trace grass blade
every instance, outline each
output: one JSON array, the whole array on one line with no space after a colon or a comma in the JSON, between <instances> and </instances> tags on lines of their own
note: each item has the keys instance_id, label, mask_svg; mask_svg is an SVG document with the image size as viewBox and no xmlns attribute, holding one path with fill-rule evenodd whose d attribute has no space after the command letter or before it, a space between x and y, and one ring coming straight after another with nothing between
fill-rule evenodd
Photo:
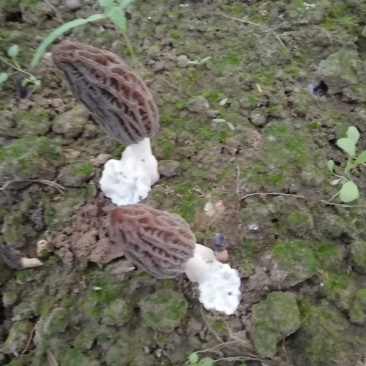
<instances>
[{"instance_id":1,"label":"grass blade","mask_svg":"<svg viewBox=\"0 0 366 366\"><path fill-rule=\"evenodd\" d=\"M47 48L59 37L64 33L71 29L81 25L99 20L106 18L105 14L95 14L85 19L76 19L67 23L62 25L50 33L42 42L38 47L35 53L31 62L31 68L36 67L39 62L44 54Z\"/></svg>"}]
</instances>

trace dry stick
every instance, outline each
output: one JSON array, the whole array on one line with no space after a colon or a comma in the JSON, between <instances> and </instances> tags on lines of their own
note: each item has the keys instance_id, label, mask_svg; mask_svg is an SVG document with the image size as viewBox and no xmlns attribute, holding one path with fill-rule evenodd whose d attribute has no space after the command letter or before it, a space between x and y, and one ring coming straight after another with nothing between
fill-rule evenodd
<instances>
[{"instance_id":1,"label":"dry stick","mask_svg":"<svg viewBox=\"0 0 366 366\"><path fill-rule=\"evenodd\" d=\"M55 14L55 19L62 24L64 23L64 22L58 11L56 7L51 4L48 0L44 0L44 1L51 9Z\"/></svg>"},{"instance_id":2,"label":"dry stick","mask_svg":"<svg viewBox=\"0 0 366 366\"><path fill-rule=\"evenodd\" d=\"M267 196L288 196L296 198L303 199L315 202L320 202L326 205L341 207L346 208L365 208L366 206L364 205L349 205L333 203L325 200L318 200L306 197L301 195L285 193L275 192L258 192L254 193L251 193L244 196L239 199L242 201L252 196L262 196L260 195Z\"/></svg>"},{"instance_id":3,"label":"dry stick","mask_svg":"<svg viewBox=\"0 0 366 366\"><path fill-rule=\"evenodd\" d=\"M264 32L268 34L269 33L273 34L280 44L281 46L287 50L289 50L288 49L283 42L279 36L274 30L276 28L270 28L266 26L256 23L246 20L220 13L218 13L216 14L233 20L234 20L251 25L264 29Z\"/></svg>"},{"instance_id":4,"label":"dry stick","mask_svg":"<svg viewBox=\"0 0 366 366\"><path fill-rule=\"evenodd\" d=\"M6 182L0 187L0 192L5 190L8 186L14 183L26 182L33 183L39 183L50 186L57 189L60 193L64 193L65 188L61 185L55 182L54 182L47 180L10 180Z\"/></svg>"},{"instance_id":5,"label":"dry stick","mask_svg":"<svg viewBox=\"0 0 366 366\"><path fill-rule=\"evenodd\" d=\"M234 339L231 341L223 342L219 335L214 331L208 322L205 316L203 311L203 307L201 306L200 310L202 318L204 322L207 327L217 340L220 343L212 348L196 351L196 353L203 353L207 352L220 353L214 349L221 347L226 347L232 350L237 351L237 349L230 346L236 344L242 345L245 347L254 350L253 346L249 343L233 335L229 326L228 326L225 321L225 325L229 333L229 338ZM224 357L214 361L215 362L221 361L236 360L246 361L247 360L260 360L260 361L264 360L253 353L251 351L248 356L228 357Z\"/></svg>"}]
</instances>

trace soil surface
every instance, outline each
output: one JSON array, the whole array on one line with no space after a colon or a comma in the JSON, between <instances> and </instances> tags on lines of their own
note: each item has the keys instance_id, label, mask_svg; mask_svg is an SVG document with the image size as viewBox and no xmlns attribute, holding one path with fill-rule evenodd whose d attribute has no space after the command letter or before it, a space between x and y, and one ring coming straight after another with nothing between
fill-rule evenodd
<instances>
[{"instance_id":1,"label":"soil surface","mask_svg":"<svg viewBox=\"0 0 366 366\"><path fill-rule=\"evenodd\" d=\"M162 175L144 203L181 215L190 225L199 243L209 246L216 233L227 235L231 265L240 272L242 297L238 310L230 316L204 310L198 300L198 288L182 276L172 280L157 280L129 263L120 248L110 247L107 216L113 205L98 189L103 164L110 158L119 158L124 147L107 137L82 106L75 101L61 72L45 58L34 73L43 83L28 99L21 99L16 74L0 87L0 184L0 240L25 257L40 257L44 266L21 270L12 269L0 262L0 365L31 366L130 366L186 365L189 356L197 351L199 360L189 365L210 365L209 358L217 365L365 366L366 359L366 283L365 168L363 164L352 174L361 198L349 204L342 204L338 196L328 202L338 191L326 161L335 160L336 174L343 174L348 156L336 146L336 139L344 137L349 126L356 126L360 133L357 150L366 150L366 47L365 26L366 2L355 0L305 2L296 0L262 1L216 0L137 0L127 9L128 35L136 57L132 57L121 33L107 20L81 26L60 38L80 41L115 52L145 79L160 109L160 130L151 143ZM0 0L0 72L12 70L5 64L7 48L16 43L20 48L18 62L26 71L39 41L62 23L101 12L95 1L63 0ZM47 240L47 249L37 250L39 240Z\"/></svg>"}]
</instances>

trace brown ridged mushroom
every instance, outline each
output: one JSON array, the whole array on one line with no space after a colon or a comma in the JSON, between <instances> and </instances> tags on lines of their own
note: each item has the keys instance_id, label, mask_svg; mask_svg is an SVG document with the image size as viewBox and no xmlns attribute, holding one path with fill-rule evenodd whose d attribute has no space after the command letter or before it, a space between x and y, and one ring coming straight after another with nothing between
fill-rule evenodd
<instances>
[{"instance_id":1,"label":"brown ridged mushroom","mask_svg":"<svg viewBox=\"0 0 366 366\"><path fill-rule=\"evenodd\" d=\"M188 224L180 216L164 211L158 210L144 204L135 204L116 208L111 212L110 221L110 229L111 239L117 244L122 245L125 256L134 264L144 269L152 275L160 279L173 278L185 272L187 261L193 257L196 243L195 237Z\"/></svg>"},{"instance_id":2,"label":"brown ridged mushroom","mask_svg":"<svg viewBox=\"0 0 366 366\"><path fill-rule=\"evenodd\" d=\"M110 137L128 146L123 153L121 160L110 159L106 164L100 182L101 189L107 197L111 198L112 202L118 205L124 205L138 202L146 197L151 188L159 179L158 166L157 162L151 151L150 138L156 134L159 128L159 116L157 106L145 82L128 66L112 52L96 48L82 43L64 41L52 48L53 61L64 73L76 98L80 100L89 110L98 123Z\"/></svg>"},{"instance_id":3,"label":"brown ridged mushroom","mask_svg":"<svg viewBox=\"0 0 366 366\"><path fill-rule=\"evenodd\" d=\"M4 263L11 268L20 270L21 269L36 267L43 265L43 264L39 259L35 258L27 258L20 252L9 245L4 244L0 246L0 260Z\"/></svg>"},{"instance_id":4,"label":"brown ridged mushroom","mask_svg":"<svg viewBox=\"0 0 366 366\"><path fill-rule=\"evenodd\" d=\"M126 145L136 144L146 138L150 138L155 135L159 128L159 116L156 104L145 82L127 65L116 55L109 51L96 48L89 45L66 40L52 48L53 61L63 72L69 83L75 98L81 101L89 110L94 118L110 137Z\"/></svg>"}]
</instances>

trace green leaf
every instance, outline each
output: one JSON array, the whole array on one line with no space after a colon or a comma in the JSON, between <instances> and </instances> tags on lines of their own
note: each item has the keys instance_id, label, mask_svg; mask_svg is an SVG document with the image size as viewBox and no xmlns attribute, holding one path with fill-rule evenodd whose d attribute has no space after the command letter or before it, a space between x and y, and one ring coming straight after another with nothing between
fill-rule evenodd
<instances>
[{"instance_id":1,"label":"green leaf","mask_svg":"<svg viewBox=\"0 0 366 366\"><path fill-rule=\"evenodd\" d=\"M9 76L8 75L8 74L3 72L1 73L0 74L0 84L1 84L7 81Z\"/></svg>"},{"instance_id":2,"label":"green leaf","mask_svg":"<svg viewBox=\"0 0 366 366\"><path fill-rule=\"evenodd\" d=\"M197 352L196 354L195 352L191 354L188 358L188 362L193 365L194 365L198 362L199 358Z\"/></svg>"},{"instance_id":3,"label":"green leaf","mask_svg":"<svg viewBox=\"0 0 366 366\"><path fill-rule=\"evenodd\" d=\"M207 358L209 357L205 358L204 358L199 361L198 366L212 366L214 363L212 359L213 358Z\"/></svg>"},{"instance_id":4,"label":"green leaf","mask_svg":"<svg viewBox=\"0 0 366 366\"><path fill-rule=\"evenodd\" d=\"M361 152L358 156L356 160L356 164L361 164L366 163L366 150L362 152Z\"/></svg>"},{"instance_id":5,"label":"green leaf","mask_svg":"<svg viewBox=\"0 0 366 366\"><path fill-rule=\"evenodd\" d=\"M327 167L329 171L333 173L335 164L333 160L329 160L327 163Z\"/></svg>"},{"instance_id":6,"label":"green leaf","mask_svg":"<svg viewBox=\"0 0 366 366\"><path fill-rule=\"evenodd\" d=\"M356 200L359 196L359 191L357 186L354 182L350 181L347 181L342 187L340 191L340 197L341 201L347 203Z\"/></svg>"},{"instance_id":7,"label":"green leaf","mask_svg":"<svg viewBox=\"0 0 366 366\"><path fill-rule=\"evenodd\" d=\"M10 58L14 58L17 57L17 56L19 52L19 46L15 44L13 45L12 46L8 48L7 53Z\"/></svg>"},{"instance_id":8,"label":"green leaf","mask_svg":"<svg viewBox=\"0 0 366 366\"><path fill-rule=\"evenodd\" d=\"M122 8L120 9L124 9L131 4L134 0L121 0L119 4L119 6Z\"/></svg>"},{"instance_id":9,"label":"green leaf","mask_svg":"<svg viewBox=\"0 0 366 366\"><path fill-rule=\"evenodd\" d=\"M353 126L350 126L347 131L347 137L353 141L355 145L356 145L359 139L360 135L360 134L357 128Z\"/></svg>"},{"instance_id":10,"label":"green leaf","mask_svg":"<svg viewBox=\"0 0 366 366\"><path fill-rule=\"evenodd\" d=\"M123 31L123 32L126 31L127 27L127 23L124 10L121 8L114 8L106 13L107 17L111 20L111 22Z\"/></svg>"},{"instance_id":11,"label":"green leaf","mask_svg":"<svg viewBox=\"0 0 366 366\"><path fill-rule=\"evenodd\" d=\"M35 53L31 62L31 67L35 67L39 63L47 48L59 37L64 33L73 28L92 22L100 20L107 17L103 14L95 14L85 19L78 19L74 20L62 25L53 31L49 34L47 36L38 47Z\"/></svg>"},{"instance_id":12,"label":"green leaf","mask_svg":"<svg viewBox=\"0 0 366 366\"><path fill-rule=\"evenodd\" d=\"M336 145L348 154L352 156L354 156L356 152L356 147L355 143L352 139L348 138L340 138L342 139L338 139Z\"/></svg>"},{"instance_id":13,"label":"green leaf","mask_svg":"<svg viewBox=\"0 0 366 366\"><path fill-rule=\"evenodd\" d=\"M234 131L235 129L235 127L232 123L228 122L227 121L227 125L228 125L230 129Z\"/></svg>"},{"instance_id":14,"label":"green leaf","mask_svg":"<svg viewBox=\"0 0 366 366\"><path fill-rule=\"evenodd\" d=\"M115 7L116 5L115 1L113 0L98 0L99 5L104 8L107 7L107 8L111 7Z\"/></svg>"}]
</instances>

